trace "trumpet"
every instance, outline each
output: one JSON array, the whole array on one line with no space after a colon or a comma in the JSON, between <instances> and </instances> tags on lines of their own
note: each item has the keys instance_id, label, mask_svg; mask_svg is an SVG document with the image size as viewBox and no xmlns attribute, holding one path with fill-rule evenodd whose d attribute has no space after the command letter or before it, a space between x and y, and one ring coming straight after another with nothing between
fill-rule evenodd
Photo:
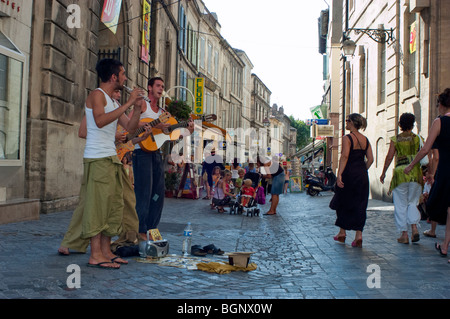
<instances>
[{"instance_id":1,"label":"trumpet","mask_svg":"<svg viewBox=\"0 0 450 319\"><path fill-rule=\"evenodd\" d=\"M134 90L124 85L123 88L129 93L130 93ZM143 99L148 102L151 103L151 101L148 97L144 96L143 95Z\"/></svg>"}]
</instances>

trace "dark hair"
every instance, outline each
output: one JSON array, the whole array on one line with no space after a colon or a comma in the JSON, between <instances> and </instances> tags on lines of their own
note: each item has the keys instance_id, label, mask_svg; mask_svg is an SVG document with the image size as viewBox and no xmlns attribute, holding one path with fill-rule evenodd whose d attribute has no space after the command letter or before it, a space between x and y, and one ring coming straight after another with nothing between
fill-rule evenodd
<instances>
[{"instance_id":1,"label":"dark hair","mask_svg":"<svg viewBox=\"0 0 450 319\"><path fill-rule=\"evenodd\" d=\"M163 82L165 81L160 77L152 77L154 78L150 78L148 81L148 86L153 87L153 86L155 82L155 81L159 80Z\"/></svg>"},{"instance_id":2,"label":"dark hair","mask_svg":"<svg viewBox=\"0 0 450 319\"><path fill-rule=\"evenodd\" d=\"M353 113L348 115L349 120L353 123L354 127L358 130L363 129L361 130L365 130L367 126L367 121L363 116L358 113Z\"/></svg>"},{"instance_id":3,"label":"dark hair","mask_svg":"<svg viewBox=\"0 0 450 319\"><path fill-rule=\"evenodd\" d=\"M437 102L438 102L437 106L439 106L439 104L441 104L445 107L447 108L450 107L450 88L448 88L444 90L444 92L438 95L438 99Z\"/></svg>"},{"instance_id":4,"label":"dark hair","mask_svg":"<svg viewBox=\"0 0 450 319\"><path fill-rule=\"evenodd\" d=\"M123 65L120 61L113 59L102 59L97 63L96 68L97 73L103 83L107 82L111 79L112 75L114 75L119 76L120 70Z\"/></svg>"},{"instance_id":5,"label":"dark hair","mask_svg":"<svg viewBox=\"0 0 450 319\"><path fill-rule=\"evenodd\" d=\"M404 131L411 130L414 126L415 120L415 116L411 113L403 113L400 117L399 124L402 131Z\"/></svg>"}]
</instances>

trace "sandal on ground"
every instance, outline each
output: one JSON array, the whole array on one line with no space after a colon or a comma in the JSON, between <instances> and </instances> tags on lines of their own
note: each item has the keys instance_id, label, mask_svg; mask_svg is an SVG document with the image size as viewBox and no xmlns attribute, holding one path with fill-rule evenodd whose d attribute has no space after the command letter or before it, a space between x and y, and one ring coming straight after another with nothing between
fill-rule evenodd
<instances>
[{"instance_id":1,"label":"sandal on ground","mask_svg":"<svg viewBox=\"0 0 450 319\"><path fill-rule=\"evenodd\" d=\"M414 232L412 235L411 240L411 242L418 242L420 240L420 236L418 232Z\"/></svg>"},{"instance_id":2,"label":"sandal on ground","mask_svg":"<svg viewBox=\"0 0 450 319\"><path fill-rule=\"evenodd\" d=\"M121 256L117 256L113 258L112 257L111 262L119 264L124 264L124 265L128 264L128 262L120 257ZM122 260L119 260L120 259Z\"/></svg>"},{"instance_id":3,"label":"sandal on ground","mask_svg":"<svg viewBox=\"0 0 450 319\"><path fill-rule=\"evenodd\" d=\"M223 255L224 253L225 252L218 248L216 248L214 244L209 244L211 245L204 246L203 249L205 251L209 254Z\"/></svg>"},{"instance_id":4,"label":"sandal on ground","mask_svg":"<svg viewBox=\"0 0 450 319\"><path fill-rule=\"evenodd\" d=\"M220 210L218 207L218 212L221 213L223 213L228 212L228 211L222 208Z\"/></svg>"},{"instance_id":5,"label":"sandal on ground","mask_svg":"<svg viewBox=\"0 0 450 319\"><path fill-rule=\"evenodd\" d=\"M207 252L206 251L202 249L200 245L195 245L191 247L191 255L198 256L206 256L207 254Z\"/></svg>"},{"instance_id":6,"label":"sandal on ground","mask_svg":"<svg viewBox=\"0 0 450 319\"><path fill-rule=\"evenodd\" d=\"M202 199L205 200L209 200L211 198L207 196L206 196Z\"/></svg>"},{"instance_id":7,"label":"sandal on ground","mask_svg":"<svg viewBox=\"0 0 450 319\"><path fill-rule=\"evenodd\" d=\"M336 235L338 236L334 236L333 239L336 241L343 243L345 243L346 237L346 235Z\"/></svg>"},{"instance_id":8,"label":"sandal on ground","mask_svg":"<svg viewBox=\"0 0 450 319\"><path fill-rule=\"evenodd\" d=\"M423 235L427 237L436 238L436 237L435 233L434 235L430 234L430 230L427 230L423 232Z\"/></svg>"},{"instance_id":9,"label":"sandal on ground","mask_svg":"<svg viewBox=\"0 0 450 319\"><path fill-rule=\"evenodd\" d=\"M447 253L443 253L441 249L441 245L440 244L436 242L435 245L435 249L438 250L439 254L443 257L446 257L447 255Z\"/></svg>"}]
</instances>

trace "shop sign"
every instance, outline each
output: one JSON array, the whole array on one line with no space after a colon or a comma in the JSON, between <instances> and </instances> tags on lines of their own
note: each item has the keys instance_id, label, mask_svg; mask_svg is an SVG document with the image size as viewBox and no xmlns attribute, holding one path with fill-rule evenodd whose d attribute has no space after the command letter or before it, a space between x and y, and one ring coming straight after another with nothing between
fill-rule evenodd
<instances>
[{"instance_id":1,"label":"shop sign","mask_svg":"<svg viewBox=\"0 0 450 319\"><path fill-rule=\"evenodd\" d=\"M195 78L195 105L194 114L199 115L203 115L204 109L204 78Z\"/></svg>"}]
</instances>

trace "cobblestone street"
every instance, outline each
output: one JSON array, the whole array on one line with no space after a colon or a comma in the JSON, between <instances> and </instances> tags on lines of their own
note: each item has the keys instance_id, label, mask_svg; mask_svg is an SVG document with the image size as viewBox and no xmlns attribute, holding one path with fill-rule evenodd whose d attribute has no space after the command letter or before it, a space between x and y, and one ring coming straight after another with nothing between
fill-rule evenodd
<instances>
[{"instance_id":1,"label":"cobblestone street","mask_svg":"<svg viewBox=\"0 0 450 319\"><path fill-rule=\"evenodd\" d=\"M212 244L226 252L243 251L254 251L251 261L258 265L255 271L218 274L139 262L134 258L129 258L129 264L122 266L120 270L108 270L87 268L88 256L84 254L58 255L57 250L71 218L72 211L43 215L39 221L34 221L0 225L0 299L28 298L35 299L217 299L403 299L411 298L430 299L446 299L450 297L450 264L435 251L434 242L443 240L444 226L438 226L436 240L422 236L418 243L406 245L397 243L392 204L373 200L369 201L368 217L364 234L363 248L351 248L354 232L348 232L346 244L336 243L333 238L337 231L334 212L327 207L332 193L313 198L304 193L281 195L278 216L249 217L241 215L220 214L209 208L208 200L166 199L162 220L159 228L163 237L169 241L171 254L181 255L182 231L189 220L194 228L192 245L204 245ZM67 267L72 264L80 265L81 271L81 289L70 289L67 285ZM367 280L373 274L370 265L378 267L379 281ZM367 282L379 282L380 288L369 288ZM429 225L422 221L420 231L428 229ZM210 259L222 261L227 259L207 255ZM261 212L268 210L267 203Z\"/></svg>"}]
</instances>

